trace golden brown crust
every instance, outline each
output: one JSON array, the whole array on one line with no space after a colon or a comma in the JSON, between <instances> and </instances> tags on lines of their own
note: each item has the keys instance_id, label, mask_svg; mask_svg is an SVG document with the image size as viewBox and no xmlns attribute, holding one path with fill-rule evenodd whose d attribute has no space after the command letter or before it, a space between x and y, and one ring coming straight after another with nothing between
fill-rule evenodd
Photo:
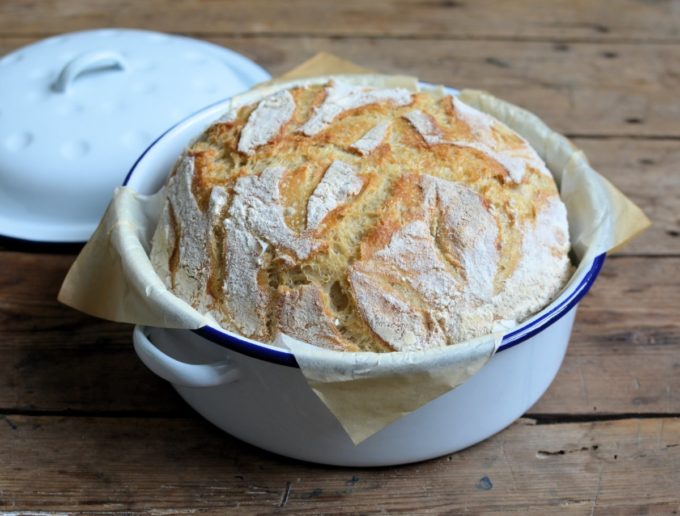
<instances>
[{"instance_id":1,"label":"golden brown crust","mask_svg":"<svg viewBox=\"0 0 680 516\"><path fill-rule=\"evenodd\" d=\"M187 153L195 161L192 194L202 211L209 210L212 192L221 187L230 197L219 222L207 221L210 273L206 289L206 306L223 326L265 341L274 340L277 330L333 348L373 350L416 349L452 343L479 333L489 332L498 320L525 317L527 308L538 309L554 295L568 269L568 237L555 183L534 151L515 132L449 96L396 89L377 90L339 83L298 86L242 107L209 128ZM527 249L527 244L544 250L549 262L536 285L551 285L538 297L523 291L523 302L504 294L509 285L521 285L527 273L526 257L544 255ZM170 209L167 235L178 235L166 256L171 284L177 293L175 277L182 268L180 236L185 223ZM301 305L320 318L313 326L301 325L294 312ZM253 128L260 104L274 113L275 120ZM430 285L438 277L451 286L451 295L435 294ZM398 335L384 328L406 318L412 324ZM429 265L417 273L420 261L410 261L415 248ZM394 251L400 239L412 242L412 250ZM527 238L542 231L555 238ZM486 235L476 241L469 228ZM421 285L404 279L421 275ZM523 306L522 311L512 311L511 303ZM404 270L399 259L411 263Z\"/></svg>"}]
</instances>

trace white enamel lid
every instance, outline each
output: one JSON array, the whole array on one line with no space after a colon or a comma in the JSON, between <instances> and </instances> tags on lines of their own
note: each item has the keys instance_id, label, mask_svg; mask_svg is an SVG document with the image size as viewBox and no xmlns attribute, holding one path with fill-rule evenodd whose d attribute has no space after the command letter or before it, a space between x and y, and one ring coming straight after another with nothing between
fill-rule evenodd
<instances>
[{"instance_id":1,"label":"white enamel lid","mask_svg":"<svg viewBox=\"0 0 680 516\"><path fill-rule=\"evenodd\" d=\"M181 120L210 104L238 93L270 77L261 67L237 53L209 43L179 36L131 29L104 29L66 34L50 38L19 49L0 59L0 235L42 242L77 242L87 240L94 230L116 187L122 183L128 171L139 156L160 134Z\"/></svg>"}]
</instances>

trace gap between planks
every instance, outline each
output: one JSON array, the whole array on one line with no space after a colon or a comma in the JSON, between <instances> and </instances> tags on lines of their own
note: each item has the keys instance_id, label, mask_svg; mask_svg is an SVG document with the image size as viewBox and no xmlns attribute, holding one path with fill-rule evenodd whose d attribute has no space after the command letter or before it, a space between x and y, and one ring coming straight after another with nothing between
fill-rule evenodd
<instances>
[{"instance_id":1,"label":"gap between planks","mask_svg":"<svg viewBox=\"0 0 680 516\"><path fill-rule=\"evenodd\" d=\"M29 417L55 417L129 419L166 419L185 420L200 419L199 415L194 413L190 407L186 406L186 411L176 412L153 412L141 410L121 411L63 410L40 410L5 408L0 408L0 419L16 416ZM660 412L640 413L538 413L528 412L517 418L539 425L569 424L576 423L593 423L611 421L657 419L673 419L680 418L680 413L673 412L669 413Z\"/></svg>"},{"instance_id":2,"label":"gap between planks","mask_svg":"<svg viewBox=\"0 0 680 516\"><path fill-rule=\"evenodd\" d=\"M428 34L404 34L357 32L352 33L330 32L326 33L300 32L291 33L275 31L213 32L187 31L166 31L194 38L219 38L252 39L258 38L295 39L301 38L312 39L348 40L355 39L378 40L413 41L459 41L525 43L551 43L613 45L618 44L653 45L680 45L680 40L669 38L656 38L652 37L638 38L631 38L621 37L604 39L584 37L532 36L498 36L490 35L434 33ZM41 39L64 34L58 31L38 32L33 33L25 32L14 33L5 31L0 33L0 37L11 38ZM91 26L89 29L109 28L109 26Z\"/></svg>"},{"instance_id":3,"label":"gap between planks","mask_svg":"<svg viewBox=\"0 0 680 516\"><path fill-rule=\"evenodd\" d=\"M89 418L150 419L195 419L199 416L193 412L189 405L185 405L180 410L176 411L155 412L144 410L85 410L75 409L51 410L12 408L0 408L0 418L16 416L35 417L62 417Z\"/></svg>"}]
</instances>

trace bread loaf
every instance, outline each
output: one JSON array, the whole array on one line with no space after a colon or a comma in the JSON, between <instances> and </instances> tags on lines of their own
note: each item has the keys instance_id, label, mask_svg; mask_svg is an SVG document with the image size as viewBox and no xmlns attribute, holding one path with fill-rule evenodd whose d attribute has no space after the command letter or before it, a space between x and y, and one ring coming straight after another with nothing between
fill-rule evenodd
<instances>
[{"instance_id":1,"label":"bread loaf","mask_svg":"<svg viewBox=\"0 0 680 516\"><path fill-rule=\"evenodd\" d=\"M437 90L412 92L400 87L371 87L343 77L282 88L246 105L238 105L211 127L182 156L167 183L167 199L152 244L151 261L169 289L201 311L208 313L224 328L263 342L270 342L281 332L318 346L345 351L418 350L454 344L517 323L544 307L556 296L570 274L567 216L553 178L540 157L523 138L495 119Z\"/></svg>"}]
</instances>

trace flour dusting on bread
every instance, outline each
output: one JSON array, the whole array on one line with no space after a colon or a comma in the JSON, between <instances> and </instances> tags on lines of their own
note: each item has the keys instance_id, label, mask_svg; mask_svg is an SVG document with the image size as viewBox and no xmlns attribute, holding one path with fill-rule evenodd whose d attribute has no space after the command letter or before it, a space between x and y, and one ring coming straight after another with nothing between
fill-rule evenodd
<instances>
[{"instance_id":1,"label":"flour dusting on bread","mask_svg":"<svg viewBox=\"0 0 680 516\"><path fill-rule=\"evenodd\" d=\"M414 110L405 114L404 118L409 121L423 139L428 145L432 145L439 144L444 142L442 135L439 129L431 116L426 114L419 110Z\"/></svg>"},{"instance_id":2,"label":"flour dusting on bread","mask_svg":"<svg viewBox=\"0 0 680 516\"><path fill-rule=\"evenodd\" d=\"M336 327L324 293L317 285L302 285L294 288L282 288L276 310L276 317L278 330L286 334L293 335L306 342L313 342L317 345L329 349L359 351L356 346L345 339Z\"/></svg>"},{"instance_id":3,"label":"flour dusting on bread","mask_svg":"<svg viewBox=\"0 0 680 516\"><path fill-rule=\"evenodd\" d=\"M168 288L194 306L209 313L222 327L264 342L273 342L280 333L330 349L350 351L414 351L452 345L523 321L555 298L571 274L569 234L565 209L552 176L535 150L521 137L495 119L445 94L355 83L349 78L285 88L248 105L238 104L188 150L175 169L166 188L167 199L152 243L151 261Z\"/></svg>"},{"instance_id":4,"label":"flour dusting on bread","mask_svg":"<svg viewBox=\"0 0 680 516\"><path fill-rule=\"evenodd\" d=\"M366 156L372 153L376 148L382 144L387 134L388 129L390 125L390 121L381 121L367 132L359 139L352 144L351 148L359 152L362 156Z\"/></svg>"},{"instance_id":5,"label":"flour dusting on bread","mask_svg":"<svg viewBox=\"0 0 680 516\"><path fill-rule=\"evenodd\" d=\"M335 160L330 165L309 199L307 207L307 228L313 230L317 228L328 214L345 204L349 199L359 193L364 183L354 167L342 161Z\"/></svg>"},{"instance_id":6,"label":"flour dusting on bread","mask_svg":"<svg viewBox=\"0 0 680 516\"><path fill-rule=\"evenodd\" d=\"M241 133L238 145L238 150L243 153L251 155L257 147L267 144L278 135L282 128L291 118L295 109L295 102L289 91L283 91L272 95L260 102L256 109L251 114Z\"/></svg>"},{"instance_id":7,"label":"flour dusting on bread","mask_svg":"<svg viewBox=\"0 0 680 516\"><path fill-rule=\"evenodd\" d=\"M513 137L521 144L514 146L498 146L498 136L494 131L494 127L498 128L500 124L492 117L469 106L455 97L451 97L451 101L454 107L457 117L469 127L478 142L483 142L483 146L476 142L464 141L458 141L454 144L477 149L488 154L506 168L514 181L519 183L522 179L527 165L548 176L552 177L544 162L528 142L517 133L513 133Z\"/></svg>"},{"instance_id":8,"label":"flour dusting on bread","mask_svg":"<svg viewBox=\"0 0 680 516\"><path fill-rule=\"evenodd\" d=\"M341 113L364 106L381 102L387 102L396 106L408 105L411 101L411 93L403 88L375 89L357 87L344 82L335 82L326 90L326 98L320 107L316 108L314 113L302 127L301 132L308 136L315 135L328 126Z\"/></svg>"},{"instance_id":9,"label":"flour dusting on bread","mask_svg":"<svg viewBox=\"0 0 680 516\"><path fill-rule=\"evenodd\" d=\"M279 184L285 171L283 167L276 166L267 168L259 175L250 175L239 178L236 182L234 187L235 195L229 211L230 219L236 221L241 226L260 238L279 248L281 252L291 255L296 260L302 260L308 258L310 254L322 246L322 242L307 234L297 234L286 223L284 216L283 207L280 200Z\"/></svg>"},{"instance_id":10,"label":"flour dusting on bread","mask_svg":"<svg viewBox=\"0 0 680 516\"><path fill-rule=\"evenodd\" d=\"M387 285L391 291L390 299L398 299L402 304L392 303L398 310L393 325L403 318L403 304L409 305L415 318L408 323L412 332L419 328L414 341L410 345L396 333L395 340L386 341L394 348L403 351L431 347L434 336L450 343L461 341L473 334L481 327L490 328L494 317L493 310L479 310L482 303L491 301L497 265L496 237L497 233L495 222L476 193L465 185L424 175L416 177L423 197L417 202L422 208L413 220L402 226L388 218L383 222L386 227L395 229L383 248L371 249L352 266L352 271L360 273L361 282L355 283L350 279L355 297L367 316L372 329L381 334L370 321L381 321L380 314L372 312L383 310L384 303L369 303L367 299L375 299L376 282L381 285L377 290L384 291ZM424 326L415 322L424 320L423 310L432 316L432 325ZM442 331L435 331L433 324ZM375 280L369 283L367 276ZM389 202L400 202L394 198Z\"/></svg>"},{"instance_id":11,"label":"flour dusting on bread","mask_svg":"<svg viewBox=\"0 0 680 516\"><path fill-rule=\"evenodd\" d=\"M192 190L195 169L193 157L187 156L181 161L176 174L170 184L169 189L169 199L176 223L176 232L178 236L177 255L178 267L173 284L174 290L180 297L196 302L200 301L205 289L209 272L207 248L207 217L200 208Z\"/></svg>"}]
</instances>

